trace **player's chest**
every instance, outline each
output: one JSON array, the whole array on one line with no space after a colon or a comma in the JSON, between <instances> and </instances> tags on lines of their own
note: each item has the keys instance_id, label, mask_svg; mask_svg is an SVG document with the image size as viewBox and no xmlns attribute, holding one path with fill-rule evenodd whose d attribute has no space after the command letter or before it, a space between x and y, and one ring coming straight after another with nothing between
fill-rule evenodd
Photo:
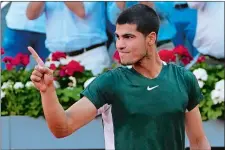
<instances>
[{"instance_id":1,"label":"player's chest","mask_svg":"<svg viewBox=\"0 0 225 150\"><path fill-rule=\"evenodd\" d=\"M114 104L118 110L126 115L138 114L141 115L157 115L166 113L179 112L184 112L188 101L188 97L187 92L184 87L185 86L175 84L168 82L164 83L162 82L158 84L152 83L146 84L142 86L130 86L125 89L121 91L117 99Z\"/></svg>"}]
</instances>

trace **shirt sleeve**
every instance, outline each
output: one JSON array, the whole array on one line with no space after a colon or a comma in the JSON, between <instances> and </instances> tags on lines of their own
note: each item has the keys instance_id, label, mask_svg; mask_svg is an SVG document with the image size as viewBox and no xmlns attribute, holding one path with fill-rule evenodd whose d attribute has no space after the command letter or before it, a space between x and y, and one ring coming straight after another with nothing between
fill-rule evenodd
<instances>
[{"instance_id":1,"label":"shirt sleeve","mask_svg":"<svg viewBox=\"0 0 225 150\"><path fill-rule=\"evenodd\" d=\"M110 22L114 25L116 25L116 22L118 17L122 11L117 5L116 2L107 2L107 17ZM125 7L124 9L128 8L136 4L138 4L138 2L132 1L126 1L125 3Z\"/></svg>"},{"instance_id":2,"label":"shirt sleeve","mask_svg":"<svg viewBox=\"0 0 225 150\"><path fill-rule=\"evenodd\" d=\"M91 13L96 9L96 5L99 5L99 3L103 3L102 6L104 7L104 2L98 2L87 1L83 2L83 3L85 11L85 16L87 16ZM102 9L104 9L103 7Z\"/></svg>"},{"instance_id":3,"label":"shirt sleeve","mask_svg":"<svg viewBox=\"0 0 225 150\"><path fill-rule=\"evenodd\" d=\"M122 11L118 7L116 3L117 2L107 2L107 16L110 22L114 25L116 24L116 21L119 15Z\"/></svg>"},{"instance_id":4,"label":"shirt sleeve","mask_svg":"<svg viewBox=\"0 0 225 150\"><path fill-rule=\"evenodd\" d=\"M169 17L171 12L172 12L173 4L170 2L154 2L154 6L153 7L159 16L163 16L161 17L165 18Z\"/></svg>"},{"instance_id":5,"label":"shirt sleeve","mask_svg":"<svg viewBox=\"0 0 225 150\"><path fill-rule=\"evenodd\" d=\"M187 2L189 7L195 9L203 9L206 3L207 2Z\"/></svg>"},{"instance_id":6,"label":"shirt sleeve","mask_svg":"<svg viewBox=\"0 0 225 150\"><path fill-rule=\"evenodd\" d=\"M111 71L109 71L100 75L85 88L81 93L81 97L85 96L86 97L95 105L96 109L98 109L104 105L107 104L111 104L110 98L112 97L113 91L113 80Z\"/></svg>"},{"instance_id":7,"label":"shirt sleeve","mask_svg":"<svg viewBox=\"0 0 225 150\"><path fill-rule=\"evenodd\" d=\"M187 106L187 110L190 111L198 105L203 98L203 95L199 86L198 82L196 78L192 72L188 70L185 71L185 77L184 75L186 82L188 94L188 98L189 98Z\"/></svg>"}]
</instances>

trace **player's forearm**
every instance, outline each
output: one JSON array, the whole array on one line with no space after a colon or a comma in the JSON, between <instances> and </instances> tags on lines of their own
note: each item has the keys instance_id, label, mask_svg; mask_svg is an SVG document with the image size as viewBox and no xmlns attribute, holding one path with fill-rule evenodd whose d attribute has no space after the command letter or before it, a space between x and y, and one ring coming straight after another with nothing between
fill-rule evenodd
<instances>
[{"instance_id":1,"label":"player's forearm","mask_svg":"<svg viewBox=\"0 0 225 150\"><path fill-rule=\"evenodd\" d=\"M59 103L54 86L55 85L51 85L46 91L47 92L41 92L42 104L43 109L46 120L49 127L52 133L58 138L64 137L68 135L69 135L68 126L68 119L64 110L60 103Z\"/></svg>"},{"instance_id":2,"label":"player's forearm","mask_svg":"<svg viewBox=\"0 0 225 150\"><path fill-rule=\"evenodd\" d=\"M190 141L190 150L211 150L211 147L206 137L203 137Z\"/></svg>"},{"instance_id":3,"label":"player's forearm","mask_svg":"<svg viewBox=\"0 0 225 150\"><path fill-rule=\"evenodd\" d=\"M84 7L83 2L77 1L79 2L64 1L66 2L64 2L67 7L75 14L81 18L84 18L85 16L85 11Z\"/></svg>"},{"instance_id":4,"label":"player's forearm","mask_svg":"<svg viewBox=\"0 0 225 150\"><path fill-rule=\"evenodd\" d=\"M26 11L26 15L29 20L33 20L38 18L42 13L44 11L44 7L45 3L44 1L42 2L30 2L28 6Z\"/></svg>"}]
</instances>

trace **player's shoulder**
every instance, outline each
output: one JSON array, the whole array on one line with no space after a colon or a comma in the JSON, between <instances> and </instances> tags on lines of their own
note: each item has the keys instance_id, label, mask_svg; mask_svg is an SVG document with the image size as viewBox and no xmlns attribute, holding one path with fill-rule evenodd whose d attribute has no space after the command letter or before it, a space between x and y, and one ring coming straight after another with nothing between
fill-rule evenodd
<instances>
[{"instance_id":1,"label":"player's shoulder","mask_svg":"<svg viewBox=\"0 0 225 150\"><path fill-rule=\"evenodd\" d=\"M168 65L170 69L171 70L176 71L183 75L184 74L191 72L190 71L184 67L174 63L168 63Z\"/></svg>"},{"instance_id":2,"label":"player's shoulder","mask_svg":"<svg viewBox=\"0 0 225 150\"><path fill-rule=\"evenodd\" d=\"M114 75L123 74L123 73L128 71L129 73L130 69L130 68L126 66L120 66L118 67L117 67L113 69L111 69L107 71L108 73L109 74Z\"/></svg>"},{"instance_id":3,"label":"player's shoulder","mask_svg":"<svg viewBox=\"0 0 225 150\"><path fill-rule=\"evenodd\" d=\"M121 66L122 67L112 68L114 69L109 69L104 72L97 77L98 78L104 78L108 79L115 78L115 77L120 75L124 73L124 71L127 71L129 69L127 67Z\"/></svg>"},{"instance_id":4,"label":"player's shoulder","mask_svg":"<svg viewBox=\"0 0 225 150\"><path fill-rule=\"evenodd\" d=\"M187 69L184 67L174 63L168 63L168 65L171 71L172 70L174 72L178 73L176 74L181 76L186 80L187 80L191 79L195 77L193 73L188 69Z\"/></svg>"}]
</instances>

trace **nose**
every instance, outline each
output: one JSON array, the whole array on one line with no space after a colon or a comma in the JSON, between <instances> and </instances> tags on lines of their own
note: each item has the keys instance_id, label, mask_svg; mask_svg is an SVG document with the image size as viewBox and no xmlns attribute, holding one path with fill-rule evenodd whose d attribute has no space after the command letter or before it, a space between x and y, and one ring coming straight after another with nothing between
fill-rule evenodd
<instances>
[{"instance_id":1,"label":"nose","mask_svg":"<svg viewBox=\"0 0 225 150\"><path fill-rule=\"evenodd\" d=\"M117 39L116 42L116 49L120 51L126 48L124 41L120 39Z\"/></svg>"}]
</instances>

